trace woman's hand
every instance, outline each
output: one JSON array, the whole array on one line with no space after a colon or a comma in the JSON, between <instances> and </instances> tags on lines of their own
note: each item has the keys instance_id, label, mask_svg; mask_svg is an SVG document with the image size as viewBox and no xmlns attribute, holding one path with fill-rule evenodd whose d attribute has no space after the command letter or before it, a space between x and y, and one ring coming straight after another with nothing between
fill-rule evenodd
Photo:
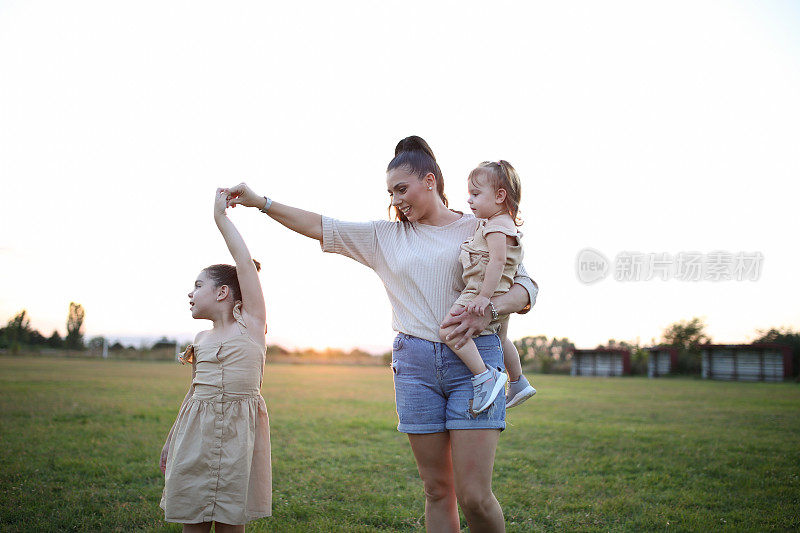
<instances>
[{"instance_id":1,"label":"woman's hand","mask_svg":"<svg viewBox=\"0 0 800 533\"><path fill-rule=\"evenodd\" d=\"M485 315L485 310L488 306L490 302L488 298L480 295L475 297L472 301L470 301L466 307L467 312L472 312L482 317Z\"/></svg>"},{"instance_id":2,"label":"woman's hand","mask_svg":"<svg viewBox=\"0 0 800 533\"><path fill-rule=\"evenodd\" d=\"M164 447L162 449L160 460L160 469L165 476L167 458L169 449L168 444L165 443Z\"/></svg>"},{"instance_id":3,"label":"woman's hand","mask_svg":"<svg viewBox=\"0 0 800 533\"><path fill-rule=\"evenodd\" d=\"M225 189L218 188L216 191L214 206L214 214L215 218L218 217L225 216L225 213L228 206L228 199L229 197Z\"/></svg>"},{"instance_id":4,"label":"woman's hand","mask_svg":"<svg viewBox=\"0 0 800 533\"><path fill-rule=\"evenodd\" d=\"M243 205L247 207L253 207L260 208L264 207L265 201L264 197L257 194L244 183L241 183L233 187L226 189L222 189L228 194L228 207L234 207L237 205Z\"/></svg>"},{"instance_id":5,"label":"woman's hand","mask_svg":"<svg viewBox=\"0 0 800 533\"><path fill-rule=\"evenodd\" d=\"M472 312L467 312L465 307L459 307L455 309L451 309L450 315L446 317L441 326L443 328L455 325L457 326L448 334L448 340L456 340L455 347L460 348L472 337L479 334L486 329L491 320L491 315L481 316Z\"/></svg>"}]
</instances>

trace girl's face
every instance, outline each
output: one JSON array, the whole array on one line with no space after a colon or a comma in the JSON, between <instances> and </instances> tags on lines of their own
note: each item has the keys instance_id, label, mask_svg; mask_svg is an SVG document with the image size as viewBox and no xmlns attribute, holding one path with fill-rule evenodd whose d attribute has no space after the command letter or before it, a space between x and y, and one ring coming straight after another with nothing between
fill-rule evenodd
<instances>
[{"instance_id":1,"label":"girl's face","mask_svg":"<svg viewBox=\"0 0 800 533\"><path fill-rule=\"evenodd\" d=\"M468 204L476 217L487 219L502 210L502 202L498 202L498 192L490 183L488 178L484 174L479 174L472 180L468 180L468 189L469 193Z\"/></svg>"},{"instance_id":2,"label":"girl's face","mask_svg":"<svg viewBox=\"0 0 800 533\"><path fill-rule=\"evenodd\" d=\"M209 278L204 270L198 276L195 282L193 290L188 293L191 313L193 318L198 319L207 318L217 303L218 288L213 280Z\"/></svg>"},{"instance_id":3,"label":"girl's face","mask_svg":"<svg viewBox=\"0 0 800 533\"><path fill-rule=\"evenodd\" d=\"M437 194L435 187L435 179L431 173L421 179L415 174L401 168L397 168L387 172L387 187L391 200L391 205L398 208L410 222L425 220L435 207L435 201Z\"/></svg>"}]
</instances>

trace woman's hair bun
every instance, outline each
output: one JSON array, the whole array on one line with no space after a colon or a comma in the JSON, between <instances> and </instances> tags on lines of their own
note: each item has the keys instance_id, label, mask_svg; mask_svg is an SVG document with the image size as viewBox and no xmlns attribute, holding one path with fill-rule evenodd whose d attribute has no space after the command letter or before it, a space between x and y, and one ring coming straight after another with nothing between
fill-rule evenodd
<instances>
[{"instance_id":1,"label":"woman's hair bun","mask_svg":"<svg viewBox=\"0 0 800 533\"><path fill-rule=\"evenodd\" d=\"M395 151L395 156L396 156L403 152L417 151L421 151L425 153L435 161L435 157L431 149L425 140L418 136L412 135L401 140L397 145Z\"/></svg>"},{"instance_id":2,"label":"woman's hair bun","mask_svg":"<svg viewBox=\"0 0 800 533\"><path fill-rule=\"evenodd\" d=\"M257 272L260 272L261 268L261 263L255 259L253 259L253 262L256 268Z\"/></svg>"}]
</instances>

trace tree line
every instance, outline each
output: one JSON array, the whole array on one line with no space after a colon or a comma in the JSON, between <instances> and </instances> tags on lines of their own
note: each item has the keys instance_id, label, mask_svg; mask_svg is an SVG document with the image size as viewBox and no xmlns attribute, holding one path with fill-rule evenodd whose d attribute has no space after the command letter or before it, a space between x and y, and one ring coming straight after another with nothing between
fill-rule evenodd
<instances>
[{"instance_id":1,"label":"tree line","mask_svg":"<svg viewBox=\"0 0 800 533\"><path fill-rule=\"evenodd\" d=\"M95 351L102 348L105 342L104 337L96 337L85 343L83 331L85 312L80 304L70 301L66 325L67 335L62 338L56 329L48 338L31 327L27 311L22 310L8 321L5 327L0 328L0 348L15 353L25 349L49 348L81 351L88 349ZM569 373L575 346L568 338L548 337L544 335L524 337L515 341L523 365L535 372L548 373ZM664 329L660 345L677 348L678 364L675 372L681 374L699 374L701 369L701 346L713 341L706 331L706 324L696 317L689 320L676 322ZM800 333L787 328L772 328L768 330L757 330L758 337L753 343L773 343L789 345L792 349L793 375L800 375ZM290 351L276 345L269 345L268 356L280 358L288 356L315 359L334 359L338 357L367 358L369 354L358 350L346 351L329 349L325 351L304 350ZM628 350L631 355L631 374L647 375L648 350L638 342L618 341L610 338L606 344L600 344L595 348L615 348ZM163 337L148 350L166 352L174 349L177 342ZM119 343L109 346L110 351L128 350L137 351L132 347L126 347ZM387 360L391 360L391 351L382 357Z\"/></svg>"},{"instance_id":2,"label":"tree line","mask_svg":"<svg viewBox=\"0 0 800 533\"><path fill-rule=\"evenodd\" d=\"M85 312L83 306L74 302L70 302L66 324L66 336L62 338L56 329L48 338L31 327L27 311L23 309L8 321L5 327L0 328L0 349L6 349L16 354L22 349L27 348L48 347L57 349L84 350L86 347L84 343L83 325L85 317Z\"/></svg>"}]
</instances>

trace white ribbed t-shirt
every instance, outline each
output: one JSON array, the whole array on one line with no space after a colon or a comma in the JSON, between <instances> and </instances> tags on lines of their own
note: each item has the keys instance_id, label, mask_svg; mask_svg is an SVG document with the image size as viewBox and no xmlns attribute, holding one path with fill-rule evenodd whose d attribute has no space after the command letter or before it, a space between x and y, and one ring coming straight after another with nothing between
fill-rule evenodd
<instances>
[{"instance_id":1,"label":"white ribbed t-shirt","mask_svg":"<svg viewBox=\"0 0 800 533\"><path fill-rule=\"evenodd\" d=\"M385 221L357 222L346 222L322 216L323 237L321 245L323 251L347 256L373 269L384 284L393 310L392 328L396 331L439 343L439 326L463 289L462 268L459 258L460 245L471 237L477 228L477 220L472 214L463 214L460 219L443 226L432 226L415 222L409 223ZM538 290L521 264L513 281L528 289L531 307L535 302Z\"/></svg>"}]
</instances>

